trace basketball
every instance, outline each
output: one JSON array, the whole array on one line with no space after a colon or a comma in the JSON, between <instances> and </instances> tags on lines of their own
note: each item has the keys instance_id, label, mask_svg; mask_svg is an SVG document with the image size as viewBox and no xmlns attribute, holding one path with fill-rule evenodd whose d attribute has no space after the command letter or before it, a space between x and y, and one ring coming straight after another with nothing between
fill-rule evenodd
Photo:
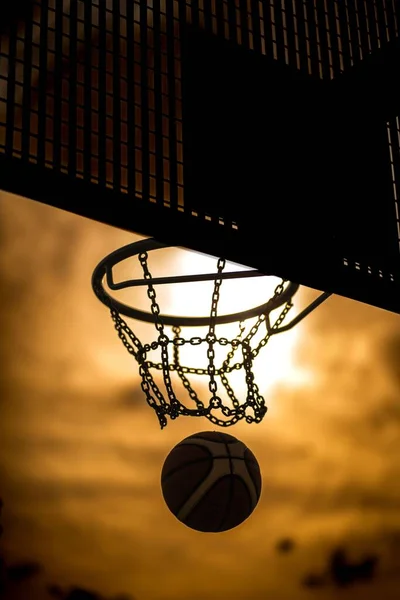
<instances>
[{"instance_id":1,"label":"basketball","mask_svg":"<svg viewBox=\"0 0 400 600\"><path fill-rule=\"evenodd\" d=\"M230 435L216 431L194 434L184 439L171 450L164 463L161 475L161 486L164 499L168 507L177 519L192 529L203 532L220 532L229 530L239 525L251 515L259 500L261 492L261 476L258 463L253 453L241 441Z\"/></svg>"}]
</instances>

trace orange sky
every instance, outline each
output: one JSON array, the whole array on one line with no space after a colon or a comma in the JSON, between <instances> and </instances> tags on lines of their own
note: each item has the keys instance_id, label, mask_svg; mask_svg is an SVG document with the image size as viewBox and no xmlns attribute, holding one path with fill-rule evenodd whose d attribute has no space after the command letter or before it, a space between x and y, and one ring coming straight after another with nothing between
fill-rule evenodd
<instances>
[{"instance_id":1,"label":"orange sky","mask_svg":"<svg viewBox=\"0 0 400 600\"><path fill-rule=\"evenodd\" d=\"M237 529L221 534L199 534L183 526L169 513L160 495L159 478L162 463L172 446L190 433L213 428L207 421L180 417L161 432L157 420L141 393L133 362L118 339L107 311L91 292L90 279L93 268L104 255L136 238L131 235L3 192L0 197L0 317L1 321L0 471L1 491L5 504L3 546L7 560L36 559L46 570L22 596L43 599L45 583L54 582L64 586L76 584L100 590L110 597L124 591L138 600L184 599L197 600L231 599L238 600L329 598L397 598L400 590L398 549L400 529L400 464L397 451L400 439L400 322L398 316L337 297L330 299L284 340L284 335L263 352L265 364L283 365L266 394L269 411L261 425L240 424L228 431L248 444L258 458L263 476L263 494L253 517ZM306 575L323 571L330 551L343 545L354 559L376 552L380 559L375 581L342 591L329 584L313 592L300 584ZM154 267L162 272L175 272L183 267L178 254L158 252ZM276 551L277 541L288 535L296 541L295 550L285 556ZM305 289L297 301L302 306L316 294ZM22 597L10 590L9 598Z\"/></svg>"}]
</instances>

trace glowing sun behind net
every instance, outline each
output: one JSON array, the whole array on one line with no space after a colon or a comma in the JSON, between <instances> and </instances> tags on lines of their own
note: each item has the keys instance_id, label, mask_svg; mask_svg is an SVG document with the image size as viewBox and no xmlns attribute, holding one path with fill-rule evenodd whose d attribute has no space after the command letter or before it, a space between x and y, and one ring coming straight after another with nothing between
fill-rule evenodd
<instances>
[{"instance_id":1,"label":"glowing sun behind net","mask_svg":"<svg viewBox=\"0 0 400 600\"><path fill-rule=\"evenodd\" d=\"M296 328L272 337L256 358L253 365L253 372L261 393L265 394L280 381L294 386L304 380L305 374L294 363L294 353L299 340L300 330ZM221 285L217 313L221 315L239 312L265 303L273 294L276 287L280 282L280 278L270 277L258 277L244 279L224 280ZM188 316L208 316L210 312L214 281L172 285L169 291L169 299L166 307L169 314ZM174 267L180 273L190 274L201 273L215 273L217 266L217 259L197 253L180 250L176 254ZM208 345L204 343L198 346L186 345L180 348L180 363L185 366L206 368L208 363L207 354ZM240 402L244 399L246 387L243 369L233 372L227 377ZM217 338L225 337L231 340L239 334L239 323L216 326ZM204 338L207 332L207 328L192 327L182 329L182 336L186 339L196 336ZM221 365L231 347L215 344L216 368ZM263 322L252 344L253 349L266 333L266 326ZM239 271L248 268L227 262L224 271ZM205 377L190 375L191 380L201 383L207 388ZM230 363L242 362L243 358L239 348ZM271 323L276 319L283 307L279 307L271 316ZM255 318L246 322L246 334L255 322ZM287 317L287 322L293 318L294 307Z\"/></svg>"}]
</instances>

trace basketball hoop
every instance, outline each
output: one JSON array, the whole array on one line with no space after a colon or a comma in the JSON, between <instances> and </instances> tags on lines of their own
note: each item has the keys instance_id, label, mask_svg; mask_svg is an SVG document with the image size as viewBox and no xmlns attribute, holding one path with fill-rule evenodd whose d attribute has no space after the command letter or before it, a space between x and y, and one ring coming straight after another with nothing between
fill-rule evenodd
<instances>
[{"instance_id":1,"label":"basketball hoop","mask_svg":"<svg viewBox=\"0 0 400 600\"><path fill-rule=\"evenodd\" d=\"M292 300L300 285L283 280L276 287L273 296L265 303L249 310L226 315L217 315L221 283L227 279L254 277L266 277L264 273L255 270L224 272L226 261L222 258L217 260L216 273L153 278L148 267L148 252L169 247L150 238L124 246L105 257L96 267L92 276L92 285L94 292L101 302L108 307L119 337L128 351L138 363L142 389L150 406L155 410L162 429L167 425L167 417L174 419L181 415L206 417L215 425L226 427L233 425L243 418L249 423L260 423L267 411L264 399L261 395L252 370L253 362L272 335L286 331L294 326L332 294L323 293L287 325L282 324L293 305ZM185 316L163 315L156 298L155 285L206 281L213 280L214 285L209 316ZM132 287L146 286L152 312L146 312L122 303L111 296L104 287L104 279L110 290L115 291ZM135 279L114 283L113 269L118 263L137 255L143 271L143 279ZM207 368L181 365L179 349L186 344L194 346L205 345L208 362ZM157 338L149 344L143 344L121 316L155 324ZM247 390L245 400L241 403L236 397L227 377L232 371L244 369ZM201 401L188 378L191 374L207 376L210 395L208 405ZM177 374L190 399L191 407L180 401L175 393L171 377L173 371ZM238 334L231 339L217 336L217 326L238 322ZM188 327L207 327L209 332L203 337L182 337L182 329ZM215 365L215 346L227 347L227 354L221 365ZM152 376L155 371L162 371L167 398L162 392ZM148 354L153 351L159 351L162 359L158 362L150 361ZM264 337L255 344L255 337L264 323L266 331ZM231 406L224 403L217 389L222 389L229 399ZM271 323L271 313L280 308L280 312L275 321ZM166 335L165 326L172 327L173 337ZM245 322L256 317L255 323L250 327ZM241 354L240 361L233 362L236 354Z\"/></svg>"}]
</instances>

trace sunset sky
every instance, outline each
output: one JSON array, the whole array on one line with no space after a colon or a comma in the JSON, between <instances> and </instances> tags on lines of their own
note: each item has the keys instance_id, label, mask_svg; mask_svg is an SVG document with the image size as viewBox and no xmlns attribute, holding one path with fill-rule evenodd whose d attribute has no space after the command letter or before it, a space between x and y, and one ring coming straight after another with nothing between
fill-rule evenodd
<instances>
[{"instance_id":1,"label":"sunset sky","mask_svg":"<svg viewBox=\"0 0 400 600\"><path fill-rule=\"evenodd\" d=\"M118 339L106 308L93 295L90 283L92 269L104 255L139 237L12 195L0 193L0 306L1 332L0 459L0 494L4 499L2 545L7 563L28 559L40 562L44 572L22 587L10 586L7 598L43 599L48 583L96 589L110 599L123 592L139 600L237 600L338 598L395 600L400 594L400 462L398 450L400 439L400 319L395 315L338 297L331 298L292 332L277 337L265 348L257 372L270 410L260 425L239 424L228 431L248 444L259 460L263 478L263 492L255 513L240 527L222 534L200 534L185 527L170 514L161 497L159 477L164 459L174 445L191 433L215 428L204 419L179 418L162 431L142 393L134 363ZM311 574L324 574L330 554L340 546L354 563L372 554L379 558L375 579L341 590L330 579L313 590L301 583ZM172 273L205 267L202 257L168 249L151 255L153 273ZM188 298L205 302L205 292L185 293L170 288L159 296L167 311L188 308ZM234 300L249 307L259 302L263 283L253 288L241 285L227 294L226 309ZM317 295L316 291L302 290L296 297L296 311ZM277 543L288 537L295 543L291 552L278 552ZM153 332L141 325L134 330L144 339ZM143 298L137 290L133 299L141 305Z\"/></svg>"},{"instance_id":2,"label":"sunset sky","mask_svg":"<svg viewBox=\"0 0 400 600\"><path fill-rule=\"evenodd\" d=\"M0 556L9 568L26 560L40 564L40 573L20 583L9 580L4 600L49 600L48 585L57 585L64 591L76 586L97 591L100 599L153 600L389 600L400 598L400 316L339 297L332 297L292 331L272 338L253 368L269 409L261 425L241 423L226 431L245 442L259 460L263 481L262 495L253 516L234 530L218 534L201 534L182 525L167 509L160 490L160 473L165 459L173 446L192 433L216 429L208 420L180 417L162 430L141 389L136 364L120 342L108 312L91 291L92 270L105 255L140 238L132 234L0 191L0 496L4 503L1 520ZM163 312L208 314L212 284L158 288L157 295ZM148 261L153 276L215 270L216 260L182 250L168 249L153 253ZM278 280L224 282L220 309L225 312L241 310L267 301ZM354 581L343 587L329 565L342 552ZM145 288L121 292L121 297L142 308L148 307ZM319 294L316 290L302 289L296 296L295 315ZM141 340L150 341L157 335L151 326L129 323ZM186 352L185 361L192 366L204 366L203 347ZM117 278L141 276L136 261L117 268ZM0 99L7 99L7 61L1 61ZM377 566L370 580L362 580L362 568L369 561ZM231 378L239 396L245 392L240 375ZM237 329L230 327L220 335L233 336ZM65 29L69 2L63 1ZM85 70L82 64L76 68L80 78ZM136 85L143 75L135 69ZM176 102L176 117L180 117L180 102ZM53 69L51 54L45 68ZM138 41L141 33L137 24L134 31ZM20 2L11 5L19 14ZM20 110L13 115L18 125ZM68 138L65 122L61 132ZM33 41L40 31L35 25ZM49 91L55 81L49 76ZM138 21L139 2L134 10Z\"/></svg>"}]
</instances>

